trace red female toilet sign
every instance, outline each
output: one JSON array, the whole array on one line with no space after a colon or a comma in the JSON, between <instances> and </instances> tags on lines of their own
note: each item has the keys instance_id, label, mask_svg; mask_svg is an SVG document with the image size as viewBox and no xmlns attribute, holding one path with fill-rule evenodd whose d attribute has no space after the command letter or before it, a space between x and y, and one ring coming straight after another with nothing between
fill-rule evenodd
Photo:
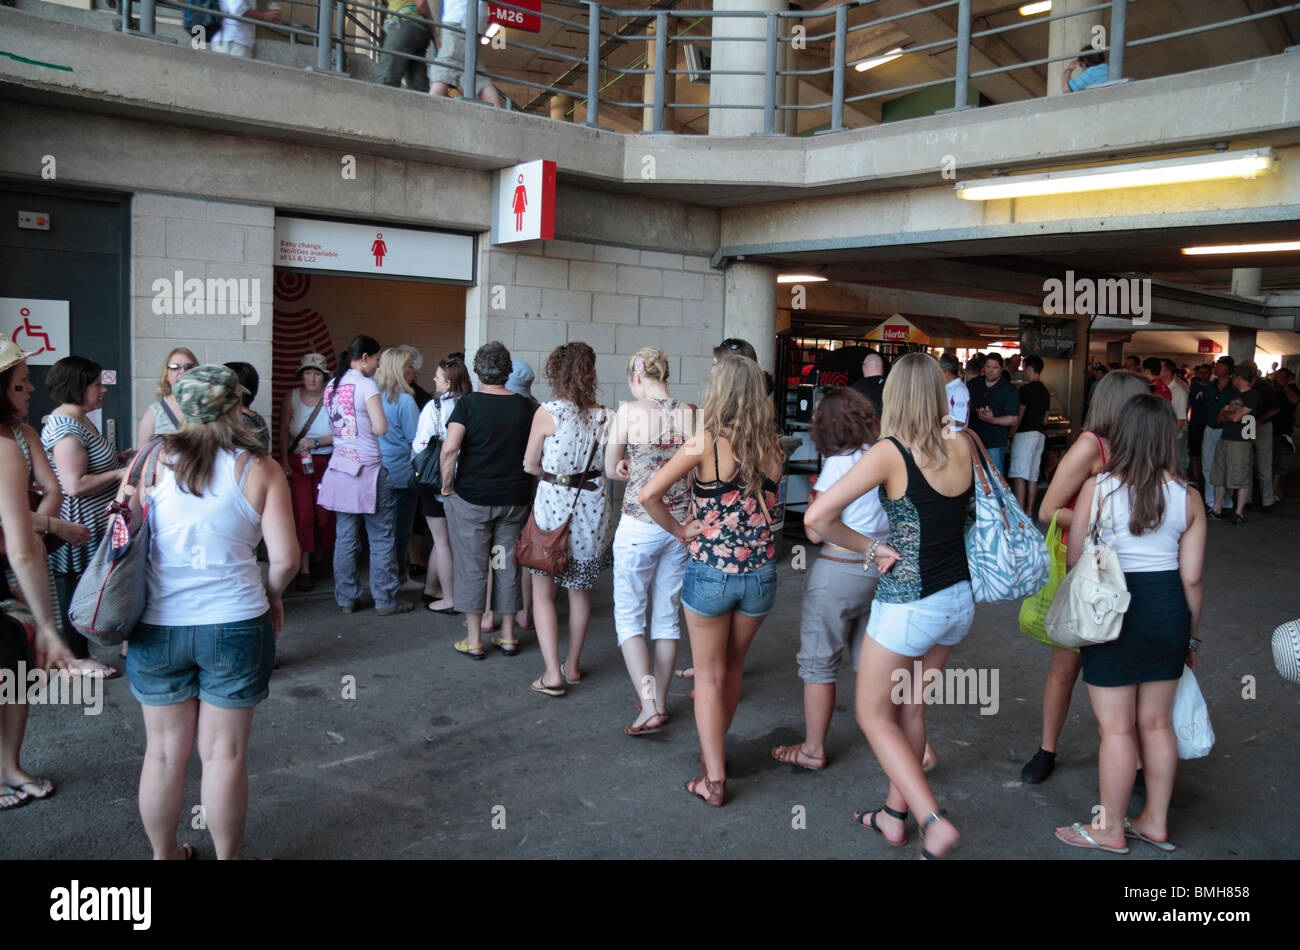
<instances>
[{"instance_id":1,"label":"red female toilet sign","mask_svg":"<svg viewBox=\"0 0 1300 950\"><path fill-rule=\"evenodd\" d=\"M494 208L492 238L494 245L543 239L554 239L554 223L556 179L556 164L548 160L538 160L499 170L494 184Z\"/></svg>"}]
</instances>

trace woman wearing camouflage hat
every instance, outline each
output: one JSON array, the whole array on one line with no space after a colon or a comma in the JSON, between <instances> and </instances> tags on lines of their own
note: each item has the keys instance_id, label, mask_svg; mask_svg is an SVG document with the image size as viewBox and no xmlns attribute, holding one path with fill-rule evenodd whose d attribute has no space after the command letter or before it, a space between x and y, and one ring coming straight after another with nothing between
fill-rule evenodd
<instances>
[{"instance_id":1,"label":"woman wearing camouflage hat","mask_svg":"<svg viewBox=\"0 0 1300 950\"><path fill-rule=\"evenodd\" d=\"M132 692L142 704L147 740L139 794L140 810L156 859L191 858L194 849L176 842L187 763L196 737L203 768L201 799L206 823L220 860L242 857L248 789L246 755L254 707L266 697L283 617L281 595L299 565L289 488L283 471L267 453L263 442L240 423L241 389L235 372L224 366L201 365L177 378L172 389L183 415L180 430L164 437L160 462L151 463L157 481L148 489L150 543L145 612L131 637L126 666ZM264 582L254 551L265 539L270 570ZM140 481L149 486L150 471Z\"/></svg>"}]
</instances>

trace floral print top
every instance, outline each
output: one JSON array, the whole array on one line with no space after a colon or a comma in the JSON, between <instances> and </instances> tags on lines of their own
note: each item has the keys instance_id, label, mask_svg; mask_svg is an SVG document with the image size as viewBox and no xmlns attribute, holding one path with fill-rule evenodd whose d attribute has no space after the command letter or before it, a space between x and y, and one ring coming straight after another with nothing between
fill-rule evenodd
<instances>
[{"instance_id":1,"label":"floral print top","mask_svg":"<svg viewBox=\"0 0 1300 950\"><path fill-rule=\"evenodd\" d=\"M755 494L742 495L736 476L725 482L716 480L709 483L695 482L694 487L695 517L703 522L703 532L689 543L689 553L693 559L725 573L738 574L755 571L765 566L776 556L775 537ZM778 485L764 476L763 481L764 502L769 513L775 510L778 502ZM718 472L716 435L714 437L715 472Z\"/></svg>"},{"instance_id":2,"label":"floral print top","mask_svg":"<svg viewBox=\"0 0 1300 950\"><path fill-rule=\"evenodd\" d=\"M622 513L647 523L653 522L638 501L641 490L686 441L686 437L675 422L681 402L671 399L651 399L666 417L666 427L660 432L656 441L633 442L629 438L626 454L629 470L629 475L622 506ZM673 517L680 521L686 517L690 500L687 479L683 478L672 485L663 497L663 502Z\"/></svg>"}]
</instances>

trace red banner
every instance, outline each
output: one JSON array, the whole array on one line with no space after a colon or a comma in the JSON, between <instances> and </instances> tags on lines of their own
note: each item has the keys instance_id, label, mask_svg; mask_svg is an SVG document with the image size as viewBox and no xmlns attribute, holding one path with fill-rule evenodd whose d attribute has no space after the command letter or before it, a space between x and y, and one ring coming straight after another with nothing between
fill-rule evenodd
<instances>
[{"instance_id":1,"label":"red banner","mask_svg":"<svg viewBox=\"0 0 1300 950\"><path fill-rule=\"evenodd\" d=\"M489 22L514 29L534 33L540 32L541 24L539 14L541 10L541 0L509 0L511 7L505 7L489 2ZM512 9L516 7L524 9Z\"/></svg>"},{"instance_id":2,"label":"red banner","mask_svg":"<svg viewBox=\"0 0 1300 950\"><path fill-rule=\"evenodd\" d=\"M1198 354L1216 354L1222 352L1222 346L1213 340L1203 339L1198 340Z\"/></svg>"}]
</instances>

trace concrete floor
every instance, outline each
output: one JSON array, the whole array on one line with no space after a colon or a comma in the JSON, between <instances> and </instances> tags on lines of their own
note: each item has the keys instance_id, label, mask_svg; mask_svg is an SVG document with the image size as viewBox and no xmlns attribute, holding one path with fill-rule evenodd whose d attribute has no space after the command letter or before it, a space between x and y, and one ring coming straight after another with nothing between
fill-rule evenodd
<instances>
[{"instance_id":1,"label":"concrete floor","mask_svg":"<svg viewBox=\"0 0 1300 950\"><path fill-rule=\"evenodd\" d=\"M892 849L850 826L850 812L880 804L887 784L852 716L852 671L843 671L826 771L811 774L772 761L770 747L801 738L801 691L795 668L803 578L784 558L780 597L755 641L746 665L745 694L728 741L729 801L723 809L710 809L681 788L697 772L698 747L686 681L673 682L670 726L656 737L627 738L635 696L614 643L609 575L597 587L583 684L556 700L527 689L543 666L530 634L519 657L469 662L450 648L462 633L457 620L421 612L384 619L369 611L344 617L322 592L293 600L269 697L258 709L251 742L247 853L288 858L685 858L913 858L915 848ZM1169 830L1180 850L1168 857L1144 845L1124 859L1067 848L1053 839L1053 825L1089 819L1096 792L1097 733L1084 687L1077 687L1054 776L1040 787L1021 786L1018 771L1038 747L1041 687L1050 651L1017 632L1017 605L980 606L972 632L953 654L953 665L999 670L1000 710L983 717L975 705L930 707L930 739L942 759L930 782L965 837L955 857L1108 860L1294 857L1300 837L1296 822L1300 763L1294 752L1300 688L1281 681L1272 664L1269 635L1277 624L1300 616L1300 501L1291 500L1239 527L1210 523L1200 679L1218 739L1209 758L1180 763ZM1 815L0 858L144 858L150 854L135 803L144 736L140 710L123 679L109 682L102 716L84 717L79 707L34 708L23 755L24 767L56 781L58 796ZM207 834L187 828L200 794L197 755L187 777L183 840L194 840L201 856L213 855ZM1255 676L1257 697L1243 700L1243 676ZM342 698L344 676L356 677L356 699ZM799 809L807 826L793 828Z\"/></svg>"}]
</instances>

